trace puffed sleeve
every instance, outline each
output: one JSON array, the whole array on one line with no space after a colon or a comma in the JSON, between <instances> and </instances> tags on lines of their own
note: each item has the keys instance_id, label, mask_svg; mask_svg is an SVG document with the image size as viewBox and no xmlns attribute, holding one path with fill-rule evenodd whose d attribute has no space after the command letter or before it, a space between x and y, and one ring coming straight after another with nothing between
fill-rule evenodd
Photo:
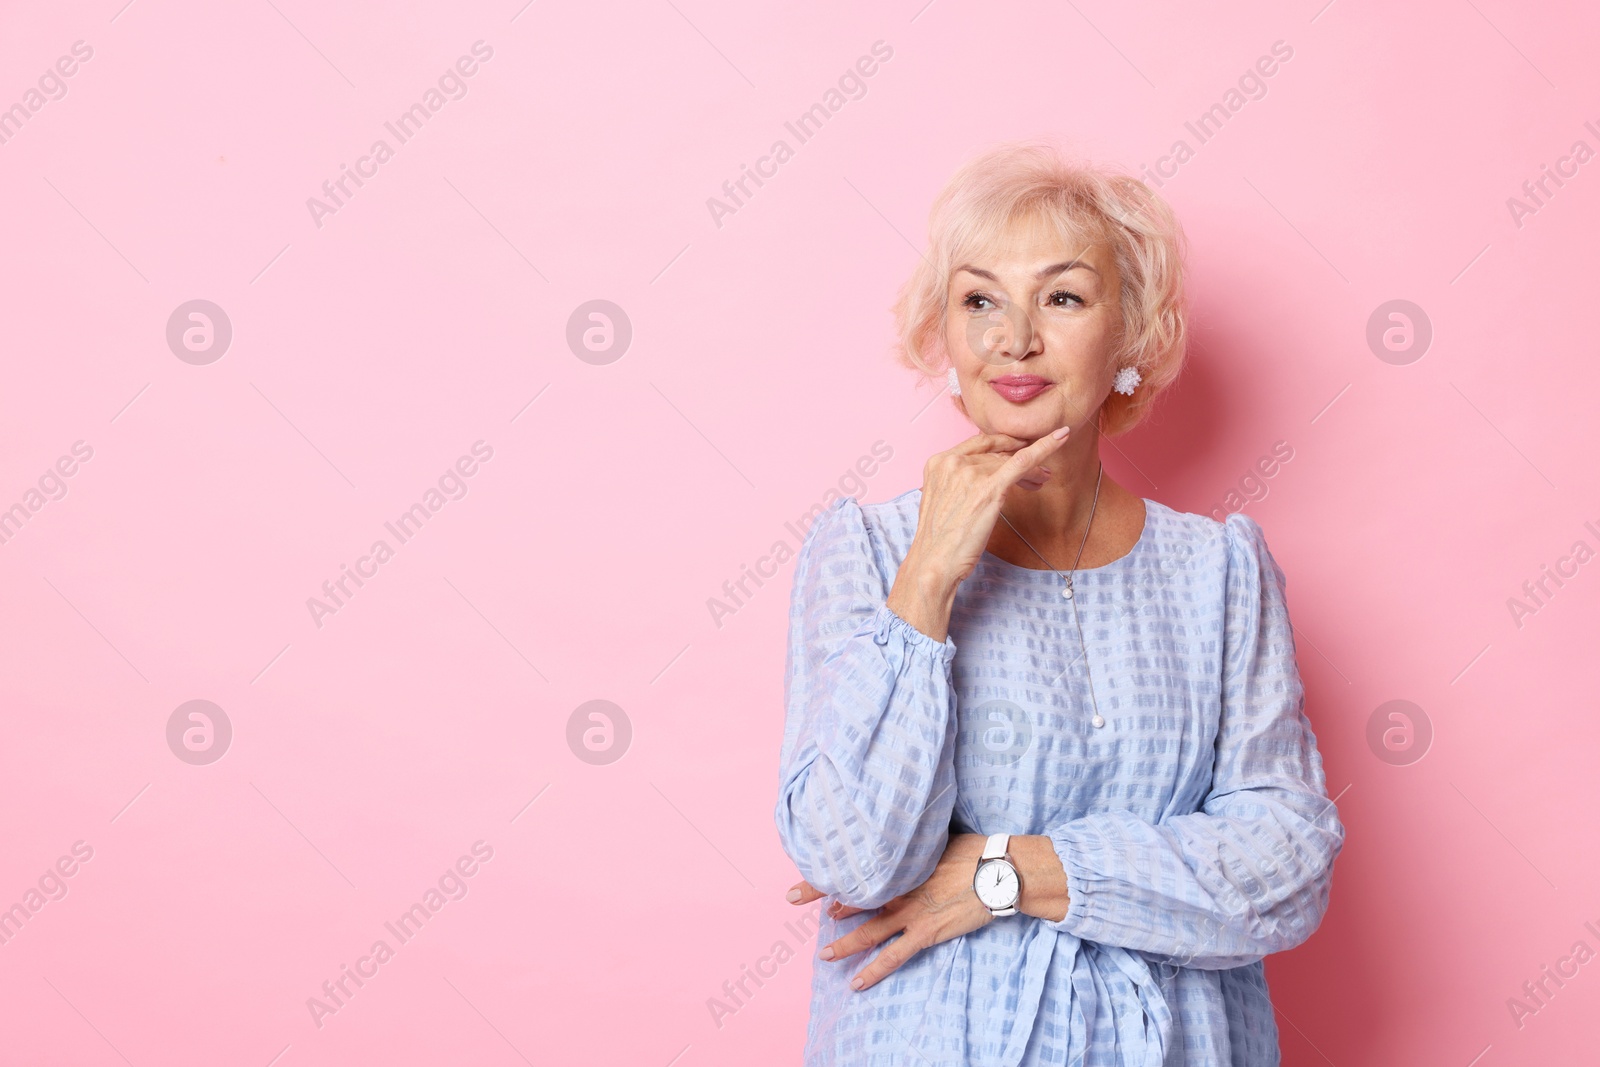
<instances>
[{"instance_id":1,"label":"puffed sleeve","mask_svg":"<svg viewBox=\"0 0 1600 1067\"><path fill-rule=\"evenodd\" d=\"M1223 523L1226 542L1226 602L1222 648L1221 708L1211 787L1199 810L1153 823L1127 812L1098 813L1068 821L1049 832L1068 879L1069 907L1065 918L1048 925L1089 940L1139 951L1166 963L1208 969L1235 968L1302 943L1318 927L1328 904L1333 862L1343 846L1344 828L1326 791L1322 762L1304 704L1285 595L1286 579L1268 550L1259 524L1236 512Z\"/></svg>"},{"instance_id":2,"label":"puffed sleeve","mask_svg":"<svg viewBox=\"0 0 1600 1067\"><path fill-rule=\"evenodd\" d=\"M891 582L878 562L874 535L857 500L846 495L822 513L807 532L797 562L792 592L785 677L786 716L775 817L783 848L808 884L854 907L875 908L921 884L931 875L947 843L956 790L953 758L956 722L951 676L954 640L936 641L886 607Z\"/></svg>"}]
</instances>

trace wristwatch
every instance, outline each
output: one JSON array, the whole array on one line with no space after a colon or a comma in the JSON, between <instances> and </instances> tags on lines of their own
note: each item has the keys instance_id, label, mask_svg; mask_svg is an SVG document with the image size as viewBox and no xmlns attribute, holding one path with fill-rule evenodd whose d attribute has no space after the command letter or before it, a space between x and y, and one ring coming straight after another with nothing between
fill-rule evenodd
<instances>
[{"instance_id":1,"label":"wristwatch","mask_svg":"<svg viewBox=\"0 0 1600 1067\"><path fill-rule=\"evenodd\" d=\"M976 869L973 885L978 899L995 917L1017 915L1020 896L1020 879L1017 869L1007 857L1009 834L1002 833L990 835Z\"/></svg>"}]
</instances>

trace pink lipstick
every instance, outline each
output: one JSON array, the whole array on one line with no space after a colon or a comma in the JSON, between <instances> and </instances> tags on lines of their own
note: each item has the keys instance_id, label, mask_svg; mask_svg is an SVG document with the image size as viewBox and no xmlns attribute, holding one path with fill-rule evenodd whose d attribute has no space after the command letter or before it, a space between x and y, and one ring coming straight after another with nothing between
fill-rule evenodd
<instances>
[{"instance_id":1,"label":"pink lipstick","mask_svg":"<svg viewBox=\"0 0 1600 1067\"><path fill-rule=\"evenodd\" d=\"M1037 375L1005 375L990 380L988 384L1004 398L1014 403L1023 403L1035 397L1051 386L1051 382Z\"/></svg>"}]
</instances>

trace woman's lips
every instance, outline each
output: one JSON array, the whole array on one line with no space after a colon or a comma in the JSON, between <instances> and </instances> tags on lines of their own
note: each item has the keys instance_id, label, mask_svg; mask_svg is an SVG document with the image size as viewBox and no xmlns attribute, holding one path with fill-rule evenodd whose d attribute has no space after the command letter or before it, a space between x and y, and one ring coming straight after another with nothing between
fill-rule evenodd
<instances>
[{"instance_id":1,"label":"woman's lips","mask_svg":"<svg viewBox=\"0 0 1600 1067\"><path fill-rule=\"evenodd\" d=\"M1051 382L1036 375L1005 375L988 381L992 388L1004 398L1014 403L1023 403L1038 395L1051 386Z\"/></svg>"}]
</instances>

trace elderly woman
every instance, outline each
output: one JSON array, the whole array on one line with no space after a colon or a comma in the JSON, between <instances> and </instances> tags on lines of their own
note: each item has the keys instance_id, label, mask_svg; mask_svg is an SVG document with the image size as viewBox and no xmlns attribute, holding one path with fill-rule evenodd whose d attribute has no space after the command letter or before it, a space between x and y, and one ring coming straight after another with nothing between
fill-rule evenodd
<instances>
[{"instance_id":1,"label":"elderly woman","mask_svg":"<svg viewBox=\"0 0 1600 1067\"><path fill-rule=\"evenodd\" d=\"M943 371L977 435L927 460L922 486L878 504L836 499L807 530L793 584L777 823L783 846L803 876L790 902L830 897L819 936L805 1062L811 1064L1235 1066L1278 1064L1277 1030L1261 961L1308 939L1327 909L1332 867L1345 839L1304 707L1283 577L1255 520L1236 512L1220 522L1142 498L1103 475L1099 438L1131 429L1178 374L1186 346L1181 229L1169 208L1138 179L1064 161L1048 144L999 148L962 168L931 210L929 249L897 303L906 363L933 377Z\"/></svg>"}]
</instances>

